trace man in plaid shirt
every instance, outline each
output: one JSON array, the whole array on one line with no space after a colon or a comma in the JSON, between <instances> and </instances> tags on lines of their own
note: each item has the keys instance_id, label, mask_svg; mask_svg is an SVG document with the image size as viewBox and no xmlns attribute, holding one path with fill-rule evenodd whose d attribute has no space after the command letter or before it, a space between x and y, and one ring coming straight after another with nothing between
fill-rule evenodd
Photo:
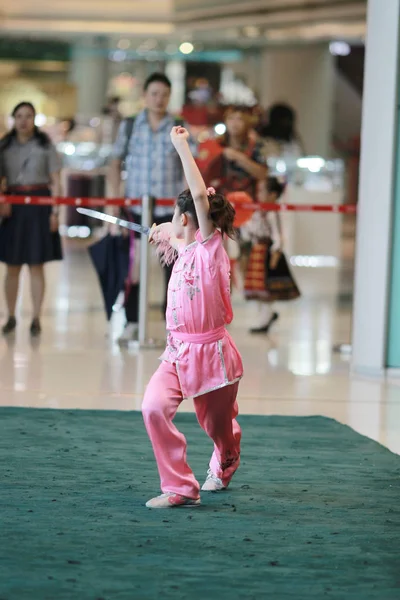
<instances>
[{"instance_id":1,"label":"man in plaid shirt","mask_svg":"<svg viewBox=\"0 0 400 600\"><path fill-rule=\"evenodd\" d=\"M144 83L144 96L146 108L135 117L133 124L126 120L121 123L113 152L113 159L110 170L111 193L115 197L120 196L122 162L125 162L127 177L125 184L125 196L129 198L141 198L144 194L156 198L175 198L184 188L184 177L180 159L170 140L170 131L178 121L167 112L171 93L171 83L165 75L160 73L153 73ZM132 284L125 305L127 324L119 341L124 344L136 338L138 329L139 294L139 284ZM174 207L155 207L153 220L158 224L172 220ZM135 205L132 209L133 220L140 222L141 207ZM165 286L167 287L173 266L165 268ZM164 313L166 304L166 290L165 288ZM128 141L129 129L131 133Z\"/></svg>"}]
</instances>

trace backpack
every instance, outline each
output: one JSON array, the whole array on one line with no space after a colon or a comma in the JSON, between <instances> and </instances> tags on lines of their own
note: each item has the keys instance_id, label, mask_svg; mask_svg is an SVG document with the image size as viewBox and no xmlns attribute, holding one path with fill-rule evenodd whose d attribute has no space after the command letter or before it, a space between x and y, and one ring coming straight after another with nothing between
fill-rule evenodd
<instances>
[{"instance_id":1,"label":"backpack","mask_svg":"<svg viewBox=\"0 0 400 600\"><path fill-rule=\"evenodd\" d=\"M126 141L124 149L124 157L122 163L122 170L125 170L126 160L128 155L129 145L133 132L134 125L136 117L129 117L123 120L126 124L125 132L126 136ZM174 120L174 126L183 126L184 124L183 119L176 117Z\"/></svg>"}]
</instances>

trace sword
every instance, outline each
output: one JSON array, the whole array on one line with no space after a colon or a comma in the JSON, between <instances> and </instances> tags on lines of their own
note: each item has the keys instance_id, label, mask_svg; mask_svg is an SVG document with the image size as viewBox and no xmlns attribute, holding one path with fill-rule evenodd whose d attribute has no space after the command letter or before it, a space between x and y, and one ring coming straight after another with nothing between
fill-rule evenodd
<instances>
[{"instance_id":1,"label":"sword","mask_svg":"<svg viewBox=\"0 0 400 600\"><path fill-rule=\"evenodd\" d=\"M138 232L145 235L149 235L151 228L147 227L128 221L119 218L114 216L90 209L79 207L81 208L77 208L78 212L92 218L98 219L106 222L121 226L130 230Z\"/></svg>"}]
</instances>

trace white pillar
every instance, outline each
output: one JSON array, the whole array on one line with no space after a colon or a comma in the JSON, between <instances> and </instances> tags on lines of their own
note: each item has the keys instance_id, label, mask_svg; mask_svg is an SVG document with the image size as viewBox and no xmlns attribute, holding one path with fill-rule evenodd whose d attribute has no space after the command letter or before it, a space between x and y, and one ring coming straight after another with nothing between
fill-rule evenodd
<instances>
[{"instance_id":1,"label":"white pillar","mask_svg":"<svg viewBox=\"0 0 400 600\"><path fill-rule=\"evenodd\" d=\"M329 51L328 44L283 48L268 48L263 51L261 62L260 85L260 101L263 107L268 108L271 104L279 102L287 103L295 109L298 119L298 131L303 141L307 154L313 154L325 156L331 156L331 138L333 118L334 79L335 73L334 60Z\"/></svg>"},{"instance_id":2,"label":"white pillar","mask_svg":"<svg viewBox=\"0 0 400 600\"><path fill-rule=\"evenodd\" d=\"M366 51L362 132L359 202L358 207L357 228L355 294L353 314L353 352L352 365L354 370L374 375L382 373L386 366L388 305L390 277L391 221L395 159L397 94L400 0L369 0Z\"/></svg>"},{"instance_id":3,"label":"white pillar","mask_svg":"<svg viewBox=\"0 0 400 600\"><path fill-rule=\"evenodd\" d=\"M170 80L172 85L171 96L169 108L173 113L178 112L181 110L184 103L185 93L185 81L186 67L184 61L174 60L176 61L170 61L166 63L165 72L167 76Z\"/></svg>"},{"instance_id":4,"label":"white pillar","mask_svg":"<svg viewBox=\"0 0 400 600\"><path fill-rule=\"evenodd\" d=\"M257 97L259 97L262 89L262 79L261 75L262 57L260 51L246 52L243 63L240 64L239 69L235 68L235 63L229 63L227 66L231 68L233 67L236 72L241 75L246 85L254 92Z\"/></svg>"},{"instance_id":5,"label":"white pillar","mask_svg":"<svg viewBox=\"0 0 400 600\"><path fill-rule=\"evenodd\" d=\"M108 44L107 39L102 37L92 38L88 37L77 41L73 49L71 67L71 81L76 85L77 91L77 112L79 116L88 117L99 114L106 103L106 98L108 79L108 55L107 57Z\"/></svg>"}]
</instances>

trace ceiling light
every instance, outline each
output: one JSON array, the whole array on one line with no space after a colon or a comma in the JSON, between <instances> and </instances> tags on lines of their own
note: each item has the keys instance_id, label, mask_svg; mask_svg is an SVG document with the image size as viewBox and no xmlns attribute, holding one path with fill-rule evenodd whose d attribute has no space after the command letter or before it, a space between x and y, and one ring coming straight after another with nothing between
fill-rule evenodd
<instances>
[{"instance_id":1,"label":"ceiling light","mask_svg":"<svg viewBox=\"0 0 400 600\"><path fill-rule=\"evenodd\" d=\"M194 49L194 47L192 43L188 42L185 42L180 45L179 49L181 53L187 55L192 53Z\"/></svg>"},{"instance_id":2,"label":"ceiling light","mask_svg":"<svg viewBox=\"0 0 400 600\"><path fill-rule=\"evenodd\" d=\"M255 38L259 36L260 34L260 30L258 27L250 25L251 26L245 26L243 30L245 35L248 37Z\"/></svg>"}]
</instances>

